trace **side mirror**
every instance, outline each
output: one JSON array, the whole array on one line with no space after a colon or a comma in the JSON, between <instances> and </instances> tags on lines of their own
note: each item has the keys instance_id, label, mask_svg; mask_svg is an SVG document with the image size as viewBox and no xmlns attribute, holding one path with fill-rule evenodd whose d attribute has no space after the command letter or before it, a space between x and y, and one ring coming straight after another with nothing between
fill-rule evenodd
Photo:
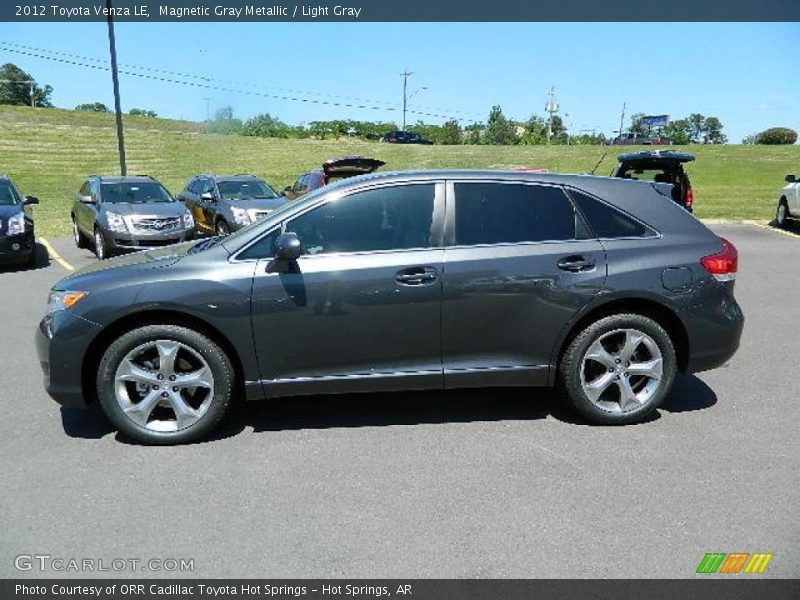
<instances>
[{"instance_id":1,"label":"side mirror","mask_svg":"<svg viewBox=\"0 0 800 600\"><path fill-rule=\"evenodd\" d=\"M797 182L797 176L793 174L792 174L785 176L785 181L788 183L793 183Z\"/></svg>"},{"instance_id":2,"label":"side mirror","mask_svg":"<svg viewBox=\"0 0 800 600\"><path fill-rule=\"evenodd\" d=\"M301 256L302 250L300 240L294 232L286 232L277 237L276 244L276 258L287 260L295 260Z\"/></svg>"},{"instance_id":3,"label":"side mirror","mask_svg":"<svg viewBox=\"0 0 800 600\"><path fill-rule=\"evenodd\" d=\"M90 194L85 196L80 196L80 201L85 204L95 204L95 202Z\"/></svg>"},{"instance_id":4,"label":"side mirror","mask_svg":"<svg viewBox=\"0 0 800 600\"><path fill-rule=\"evenodd\" d=\"M200 195L202 200L210 201L214 201L215 199L214 195L210 192L206 192Z\"/></svg>"},{"instance_id":5,"label":"side mirror","mask_svg":"<svg viewBox=\"0 0 800 600\"><path fill-rule=\"evenodd\" d=\"M24 203L24 204L29 205L37 205L39 204L39 200L37 197L31 196L26 196Z\"/></svg>"}]
</instances>

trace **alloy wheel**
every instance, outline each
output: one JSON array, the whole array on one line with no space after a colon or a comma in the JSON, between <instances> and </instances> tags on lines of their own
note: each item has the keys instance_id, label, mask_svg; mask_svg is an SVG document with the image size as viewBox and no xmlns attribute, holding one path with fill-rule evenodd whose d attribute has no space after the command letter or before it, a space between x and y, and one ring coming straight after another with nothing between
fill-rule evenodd
<instances>
[{"instance_id":1,"label":"alloy wheel","mask_svg":"<svg viewBox=\"0 0 800 600\"><path fill-rule=\"evenodd\" d=\"M126 417L137 425L146 429L159 432L176 432L190 427L202 418L214 398L214 377L207 361L200 353L183 343L173 340L157 340L140 345L128 352L117 367L114 378L114 390L115 398Z\"/></svg>"},{"instance_id":2,"label":"alloy wheel","mask_svg":"<svg viewBox=\"0 0 800 600\"><path fill-rule=\"evenodd\" d=\"M658 345L652 337L636 329L627 328L616 330L603 334L590 345L581 361L580 382L585 396L596 406L611 413L625 413L637 410L655 395L661 384L664 360Z\"/></svg>"},{"instance_id":3,"label":"alloy wheel","mask_svg":"<svg viewBox=\"0 0 800 600\"><path fill-rule=\"evenodd\" d=\"M782 202L778 207L776 218L776 222L778 226L784 226L786 222L787 209L786 204Z\"/></svg>"},{"instance_id":4,"label":"alloy wheel","mask_svg":"<svg viewBox=\"0 0 800 600\"><path fill-rule=\"evenodd\" d=\"M104 240L100 231L96 230L94 235L95 249L98 259L103 260L106 254Z\"/></svg>"}]
</instances>

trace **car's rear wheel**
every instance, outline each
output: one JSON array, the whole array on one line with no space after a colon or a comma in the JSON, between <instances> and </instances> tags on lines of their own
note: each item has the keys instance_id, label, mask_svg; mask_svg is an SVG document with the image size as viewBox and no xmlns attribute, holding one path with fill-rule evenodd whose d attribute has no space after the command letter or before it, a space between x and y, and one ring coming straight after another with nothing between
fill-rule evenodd
<instances>
[{"instance_id":1,"label":"car's rear wheel","mask_svg":"<svg viewBox=\"0 0 800 600\"><path fill-rule=\"evenodd\" d=\"M788 215L788 206L786 200L782 199L779 203L777 208L775 221L777 226L784 229L787 225Z\"/></svg>"},{"instance_id":2,"label":"car's rear wheel","mask_svg":"<svg viewBox=\"0 0 800 600\"><path fill-rule=\"evenodd\" d=\"M101 232L99 228L95 227L94 232L94 248L96 256L100 260L105 260L108 256L108 248L104 237Z\"/></svg>"},{"instance_id":3,"label":"car's rear wheel","mask_svg":"<svg viewBox=\"0 0 800 600\"><path fill-rule=\"evenodd\" d=\"M216 231L217 235L222 236L226 236L230 235L230 228L227 223L223 220L219 220L216 224Z\"/></svg>"},{"instance_id":4,"label":"car's rear wheel","mask_svg":"<svg viewBox=\"0 0 800 600\"><path fill-rule=\"evenodd\" d=\"M141 442L149 444L170 444L188 442L202 438L215 427L229 406L233 390L234 372L229 359L223 350L207 336L183 327L172 325L150 325L133 330L121 336L108 347L100 362L96 383L99 400L104 411L121 432Z\"/></svg>"},{"instance_id":5,"label":"car's rear wheel","mask_svg":"<svg viewBox=\"0 0 800 600\"><path fill-rule=\"evenodd\" d=\"M672 386L676 370L676 357L673 344L667 332L655 321L645 316L633 314L619 314L609 316L594 322L577 335L566 350L559 369L560 387L574 407L591 422L601 424L624 424L642 421L654 412L666 398Z\"/></svg>"},{"instance_id":6,"label":"car's rear wheel","mask_svg":"<svg viewBox=\"0 0 800 600\"><path fill-rule=\"evenodd\" d=\"M85 237L81 232L77 224L76 218L72 215L72 223L73 239L75 244L78 248L83 249L87 247L87 241Z\"/></svg>"}]
</instances>

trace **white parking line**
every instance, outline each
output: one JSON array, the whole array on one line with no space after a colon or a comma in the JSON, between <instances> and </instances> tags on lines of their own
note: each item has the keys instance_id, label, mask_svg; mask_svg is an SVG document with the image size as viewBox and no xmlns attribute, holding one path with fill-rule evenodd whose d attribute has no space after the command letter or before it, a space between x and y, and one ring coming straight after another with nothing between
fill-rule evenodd
<instances>
[{"instance_id":1,"label":"white parking line","mask_svg":"<svg viewBox=\"0 0 800 600\"><path fill-rule=\"evenodd\" d=\"M62 258L49 242L44 238L40 236L39 241L46 249L50 258L57 262L68 271L74 271L75 269L72 265Z\"/></svg>"},{"instance_id":2,"label":"white parking line","mask_svg":"<svg viewBox=\"0 0 800 600\"><path fill-rule=\"evenodd\" d=\"M800 235L789 231L768 225L756 223L751 224L755 226L764 229L796 239L800 239Z\"/></svg>"}]
</instances>

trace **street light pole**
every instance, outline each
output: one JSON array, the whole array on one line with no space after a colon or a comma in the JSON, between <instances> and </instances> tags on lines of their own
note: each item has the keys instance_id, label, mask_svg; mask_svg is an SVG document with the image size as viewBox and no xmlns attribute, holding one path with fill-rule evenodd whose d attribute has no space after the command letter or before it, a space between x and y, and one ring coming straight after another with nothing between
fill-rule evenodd
<instances>
[{"instance_id":1,"label":"street light pole","mask_svg":"<svg viewBox=\"0 0 800 600\"><path fill-rule=\"evenodd\" d=\"M122 119L118 73L115 40L111 0L106 0L106 6L108 10L108 15L107 19L111 66L115 105L116 123L120 168L120 172L123 177L127 174L123 127Z\"/></svg>"}]
</instances>

